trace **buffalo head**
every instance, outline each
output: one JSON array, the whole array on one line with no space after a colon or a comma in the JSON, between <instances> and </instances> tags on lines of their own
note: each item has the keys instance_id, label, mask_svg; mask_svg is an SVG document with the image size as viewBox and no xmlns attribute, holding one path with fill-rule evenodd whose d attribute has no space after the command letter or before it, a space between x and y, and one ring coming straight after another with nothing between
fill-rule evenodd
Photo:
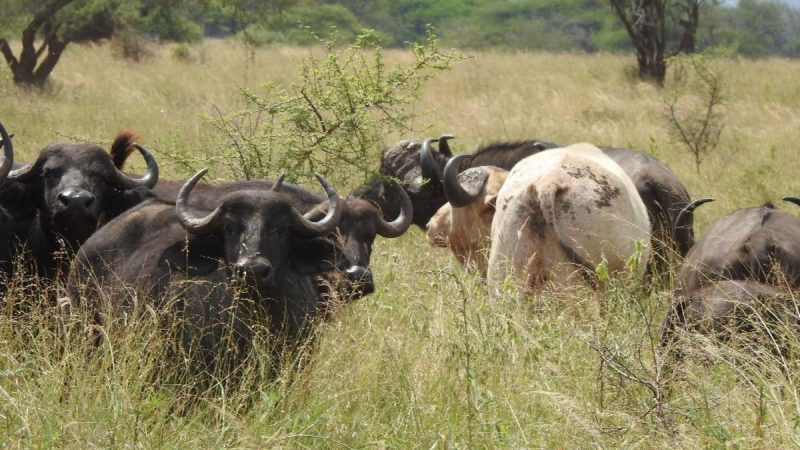
<instances>
[{"instance_id":1,"label":"buffalo head","mask_svg":"<svg viewBox=\"0 0 800 450\"><path fill-rule=\"evenodd\" d=\"M400 202L389 190L385 178L397 178L410 198L413 209L413 223L423 228L432 215L446 202L441 184L441 174L447 161L452 155L448 142L452 135L443 135L439 138L429 138L424 141L412 140L400 141L384 151L381 162L380 175L355 191L355 195L380 205L383 212L391 217L398 214L397 208ZM439 142L438 152L432 148L432 142Z\"/></svg>"},{"instance_id":2,"label":"buffalo head","mask_svg":"<svg viewBox=\"0 0 800 450\"><path fill-rule=\"evenodd\" d=\"M356 197L351 195L342 202L342 217L336 229L345 252L354 264L365 267L369 265L374 241L377 235L388 238L395 238L405 233L412 223L413 209L409 195L399 186L393 184L392 188L399 204L399 212L396 218L390 221L385 219L381 209L371 202ZM327 208L327 204L321 204L312 209L307 215L313 219L317 219L323 216Z\"/></svg>"},{"instance_id":3,"label":"buffalo head","mask_svg":"<svg viewBox=\"0 0 800 450\"><path fill-rule=\"evenodd\" d=\"M43 149L34 163L8 173L9 180L25 186L27 201L37 204L44 227L66 239L72 245L78 245L90 236L98 226L139 201L143 196L142 191L153 187L158 179L158 167L154 158L144 147L133 143L134 137L132 133L120 133L112 145L112 152L119 148L135 146L147 162L147 173L140 179L131 178L116 168L109 153L96 145L86 144L54 143Z\"/></svg>"},{"instance_id":4,"label":"buffalo head","mask_svg":"<svg viewBox=\"0 0 800 450\"><path fill-rule=\"evenodd\" d=\"M314 221L297 211L288 197L275 189L243 190L230 193L221 199L220 205L208 214L196 215L189 207L189 199L192 189L208 170L203 169L185 183L179 192L175 207L180 224L191 234L197 236L212 236L219 247L214 252L238 273L253 281L255 286L261 294L272 297L274 289L282 292L292 283L287 274L312 275L334 267L330 250L332 243L322 237L333 231L339 222L342 212L341 203L334 188L321 176L316 176L327 194L329 206L327 212L320 220Z\"/></svg>"},{"instance_id":5,"label":"buffalo head","mask_svg":"<svg viewBox=\"0 0 800 450\"><path fill-rule=\"evenodd\" d=\"M471 168L459 173L459 168L462 164L461 159L470 156L460 155L451 159L446 165L443 175L443 188L449 202L441 207L428 223L426 235L429 243L434 246L449 246L457 258L466 265L473 266L485 274L487 261L486 254L490 244L491 227L498 193L508 175L508 171L496 167L486 166Z\"/></svg>"}]
</instances>

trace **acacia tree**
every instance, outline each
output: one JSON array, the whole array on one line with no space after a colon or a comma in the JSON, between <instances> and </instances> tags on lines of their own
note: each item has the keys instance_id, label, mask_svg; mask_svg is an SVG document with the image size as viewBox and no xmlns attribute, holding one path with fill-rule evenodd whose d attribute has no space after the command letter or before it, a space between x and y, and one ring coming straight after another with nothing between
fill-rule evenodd
<instances>
[{"instance_id":1,"label":"acacia tree","mask_svg":"<svg viewBox=\"0 0 800 450\"><path fill-rule=\"evenodd\" d=\"M84 0L49 0L40 3L24 2L17 12L21 14L28 14L30 19L22 30L21 39L21 51L15 55L6 37L0 37L0 52L11 69L15 84L42 87L58 62L64 50L70 42L110 37L113 30L113 11L120 6L118 1L112 0L91 2Z\"/></svg>"},{"instance_id":2,"label":"acacia tree","mask_svg":"<svg viewBox=\"0 0 800 450\"><path fill-rule=\"evenodd\" d=\"M608 0L620 20L623 24L636 51L640 77L653 80L662 86L665 79L668 59L681 53L688 54L696 50L696 33L698 28L701 4L709 0Z\"/></svg>"}]
</instances>

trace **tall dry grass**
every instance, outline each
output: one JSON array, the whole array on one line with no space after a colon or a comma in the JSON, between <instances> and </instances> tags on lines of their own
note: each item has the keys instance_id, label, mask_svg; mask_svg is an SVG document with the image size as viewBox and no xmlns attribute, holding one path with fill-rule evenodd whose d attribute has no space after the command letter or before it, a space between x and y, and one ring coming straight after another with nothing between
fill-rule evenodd
<instances>
[{"instance_id":1,"label":"tall dry grass","mask_svg":"<svg viewBox=\"0 0 800 450\"><path fill-rule=\"evenodd\" d=\"M373 260L378 292L344 308L319 328L315 349L301 365L266 382L263 377L244 378L239 388L219 384L193 400L182 385L152 378L151 373L169 373L169 362L159 344L158 329L146 325L115 330L99 350L90 349L79 323L64 323L44 304L23 316L15 316L8 303L41 297L34 288L22 284L8 295L0 317L0 445L11 447L279 447L479 448L588 447L749 447L782 448L799 445L800 393L796 363L782 364L701 340L665 393L667 427L654 411L653 395L646 385L616 373L592 347L607 349L644 382L654 379L658 366L655 343L670 293L666 289L650 293L630 284L615 284L601 294L581 291L545 294L535 299L487 296L480 280L464 272L444 250L429 248L418 229L398 239L377 241ZM723 62L729 91L725 112L726 128L718 151L695 174L690 157L669 140L658 89L629 77L635 61L626 55L477 53L428 85L418 111L434 110L414 124L420 136L448 131L457 135L456 150L465 152L490 141L536 137L567 143L579 141L646 149L671 166L695 196L712 195L719 200L699 211L699 229L726 211L800 192L800 180L795 179L800 138L800 61L731 59ZM241 107L237 89L293 79L295 65L310 49L261 49L251 61L246 50L230 42L208 41L194 49L194 61L174 60L168 47L156 48L153 56L137 64L114 58L108 46L71 46L54 73L52 85L42 93L21 91L11 85L7 69L0 70L0 119L14 134L20 160L29 160L49 141L75 138L108 143L119 129L135 127L153 152L214 154L220 139L206 117ZM163 176L182 176L188 168L172 167ZM269 350L255 348L252 359L267 359ZM409 58L403 52L389 52L390 59Z\"/></svg>"}]
</instances>

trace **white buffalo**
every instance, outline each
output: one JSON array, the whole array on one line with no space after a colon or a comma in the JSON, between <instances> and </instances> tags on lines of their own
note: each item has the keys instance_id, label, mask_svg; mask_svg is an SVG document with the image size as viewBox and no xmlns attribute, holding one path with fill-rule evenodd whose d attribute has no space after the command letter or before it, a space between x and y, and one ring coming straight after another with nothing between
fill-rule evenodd
<instances>
[{"instance_id":1,"label":"white buffalo","mask_svg":"<svg viewBox=\"0 0 800 450\"><path fill-rule=\"evenodd\" d=\"M472 168L458 175L458 156L445 168L444 187L450 203L442 207L428 224L427 238L432 245L449 246L461 262L487 276L491 287L498 288L509 278L525 291L531 291L548 284L574 284L594 280L597 267L603 260L608 273L624 272L631 257L638 256L637 276L643 274L649 252L650 224L645 206L630 179L617 164L597 148L589 144L577 144L570 147L548 150L523 159L509 172L493 167Z\"/></svg>"},{"instance_id":2,"label":"white buffalo","mask_svg":"<svg viewBox=\"0 0 800 450\"><path fill-rule=\"evenodd\" d=\"M593 278L599 264L605 261L606 270L611 274L625 271L630 258L638 256L637 275L642 276L649 256L650 224L646 208L631 180L616 163L595 146L584 143L550 150L525 158L512 168L497 196L496 211L492 222L491 245L487 274L490 288L498 289L509 277L524 291L532 291L548 283L567 285Z\"/></svg>"}]
</instances>

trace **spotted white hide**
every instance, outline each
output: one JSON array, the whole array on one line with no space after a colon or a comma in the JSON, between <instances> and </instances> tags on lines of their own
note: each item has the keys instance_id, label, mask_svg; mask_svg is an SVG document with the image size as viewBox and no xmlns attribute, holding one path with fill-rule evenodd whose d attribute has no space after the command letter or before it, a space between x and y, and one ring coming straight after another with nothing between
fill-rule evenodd
<instances>
[{"instance_id":1,"label":"spotted white hide","mask_svg":"<svg viewBox=\"0 0 800 450\"><path fill-rule=\"evenodd\" d=\"M631 180L615 162L591 144L582 143L563 148L548 150L523 159L512 168L497 196L497 208L491 227L491 247L488 265L488 285L496 293L509 278L525 294L548 285L557 287L591 283L596 267L605 259L609 273L623 272L630 257L636 255L638 241L641 252L637 276L643 275L649 257L650 225L646 208Z\"/></svg>"},{"instance_id":2,"label":"spotted white hide","mask_svg":"<svg viewBox=\"0 0 800 450\"><path fill-rule=\"evenodd\" d=\"M491 233L491 226L495 210L496 197L508 174L506 170L490 166L482 166L468 169L458 175L459 184L467 191L476 196L471 203L463 207L453 207L450 202L442 206L429 221L426 227L426 237L429 244L436 247L449 247L457 260L469 270L477 272L486 277Z\"/></svg>"}]
</instances>

